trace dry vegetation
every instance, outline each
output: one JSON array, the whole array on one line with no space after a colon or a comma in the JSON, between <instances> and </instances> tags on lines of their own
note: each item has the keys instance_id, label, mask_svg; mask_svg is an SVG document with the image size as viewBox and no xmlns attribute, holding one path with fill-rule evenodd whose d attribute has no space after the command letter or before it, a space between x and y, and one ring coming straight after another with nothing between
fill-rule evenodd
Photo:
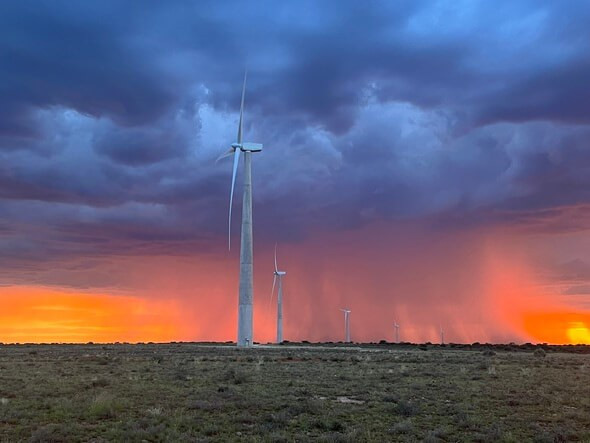
<instances>
[{"instance_id":1,"label":"dry vegetation","mask_svg":"<svg viewBox=\"0 0 590 443\"><path fill-rule=\"evenodd\" d=\"M334 346L281 346L238 351L232 346L210 346L187 343L158 345L44 345L0 346L0 441L9 441L283 441L514 441L556 442L573 440L590 441L590 354L566 353L559 349L524 349L469 347L464 349L434 346L375 345L350 348Z\"/></svg>"}]
</instances>

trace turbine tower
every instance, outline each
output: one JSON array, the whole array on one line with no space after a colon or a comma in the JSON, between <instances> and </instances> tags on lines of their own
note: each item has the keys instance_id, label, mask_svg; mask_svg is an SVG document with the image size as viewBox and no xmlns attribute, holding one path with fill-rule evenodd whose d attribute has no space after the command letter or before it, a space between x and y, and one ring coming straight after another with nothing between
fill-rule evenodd
<instances>
[{"instance_id":1,"label":"turbine tower","mask_svg":"<svg viewBox=\"0 0 590 443\"><path fill-rule=\"evenodd\" d=\"M350 310L341 308L340 310L344 313L345 333L345 340L346 344L351 342L350 336L350 332L349 315L351 312Z\"/></svg>"},{"instance_id":2,"label":"turbine tower","mask_svg":"<svg viewBox=\"0 0 590 443\"><path fill-rule=\"evenodd\" d=\"M283 343L283 326L282 322L283 318L282 309L282 298L283 294L282 287L282 277L286 275L286 271L279 271L277 263L277 246L275 243L274 264L275 268L274 273L273 284L271 294L271 303L274 292L275 285L278 279L277 306L277 343Z\"/></svg>"},{"instance_id":3,"label":"turbine tower","mask_svg":"<svg viewBox=\"0 0 590 443\"><path fill-rule=\"evenodd\" d=\"M444 345L444 332L442 328L442 325L440 325L440 344L443 345Z\"/></svg>"},{"instance_id":4,"label":"turbine tower","mask_svg":"<svg viewBox=\"0 0 590 443\"><path fill-rule=\"evenodd\" d=\"M394 325L395 333L395 339L396 343L398 343L400 342L399 337L399 330L400 326L394 319L393 327Z\"/></svg>"},{"instance_id":5,"label":"turbine tower","mask_svg":"<svg viewBox=\"0 0 590 443\"><path fill-rule=\"evenodd\" d=\"M242 142L243 128L243 120L244 102L247 74L245 72L242 92L237 137L237 141L231 144L231 148L217 160L233 155L233 166L229 206L228 230L229 238L228 246L231 250L231 226L233 197L240 153L244 152L244 178L242 212L240 260L238 316L237 347L251 347L253 343L253 244L252 221L252 198L251 153L262 151L263 144Z\"/></svg>"}]
</instances>

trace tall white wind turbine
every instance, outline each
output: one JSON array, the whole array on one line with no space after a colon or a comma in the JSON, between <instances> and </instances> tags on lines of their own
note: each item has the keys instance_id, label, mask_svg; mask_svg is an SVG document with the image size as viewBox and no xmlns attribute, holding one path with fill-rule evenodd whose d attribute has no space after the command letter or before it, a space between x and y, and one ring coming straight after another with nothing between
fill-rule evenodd
<instances>
[{"instance_id":1,"label":"tall white wind turbine","mask_svg":"<svg viewBox=\"0 0 590 443\"><path fill-rule=\"evenodd\" d=\"M344 313L345 333L345 340L346 344L351 342L350 335L350 329L349 316L351 312L350 310L341 308L340 310Z\"/></svg>"},{"instance_id":2,"label":"tall white wind turbine","mask_svg":"<svg viewBox=\"0 0 590 443\"><path fill-rule=\"evenodd\" d=\"M286 275L286 271L279 271L277 263L277 246L275 243L274 262L275 269L274 271L273 284L271 294L271 303L274 293L274 289L278 279L277 306L277 336L276 340L278 344L283 342L283 326L282 319L283 321L282 306L283 291L282 288L282 277Z\"/></svg>"},{"instance_id":3,"label":"tall white wind turbine","mask_svg":"<svg viewBox=\"0 0 590 443\"><path fill-rule=\"evenodd\" d=\"M399 330L400 326L394 319L393 327L394 325L395 333L395 339L396 343L398 343L400 342L399 337Z\"/></svg>"},{"instance_id":4,"label":"tall white wind turbine","mask_svg":"<svg viewBox=\"0 0 590 443\"><path fill-rule=\"evenodd\" d=\"M242 142L243 125L244 101L247 75L245 73L244 78L241 100L237 137L237 141L231 144L231 148L217 160L233 155L233 166L229 206L228 229L229 238L228 246L231 250L231 229L233 197L240 153L244 152L244 178L241 233L239 292L237 347L251 347L253 343L253 244L252 221L252 198L251 153L262 151L263 145L258 143Z\"/></svg>"}]
</instances>

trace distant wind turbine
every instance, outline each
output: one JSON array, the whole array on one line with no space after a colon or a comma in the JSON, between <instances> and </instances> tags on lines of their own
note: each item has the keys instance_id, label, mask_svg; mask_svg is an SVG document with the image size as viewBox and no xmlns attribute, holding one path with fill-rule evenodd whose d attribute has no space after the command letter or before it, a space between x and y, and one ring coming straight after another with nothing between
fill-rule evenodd
<instances>
[{"instance_id":1,"label":"distant wind turbine","mask_svg":"<svg viewBox=\"0 0 590 443\"><path fill-rule=\"evenodd\" d=\"M444 345L444 332L442 328L442 325L440 325L440 341L441 345Z\"/></svg>"},{"instance_id":2,"label":"distant wind turbine","mask_svg":"<svg viewBox=\"0 0 590 443\"><path fill-rule=\"evenodd\" d=\"M231 250L231 226L233 197L240 153L244 152L244 177L241 234L240 263L239 290L238 323L237 347L251 347L253 343L253 245L252 222L252 196L251 153L262 151L263 144L242 142L243 128L244 99L245 95L247 73L245 72L242 92L237 137L237 141L231 144L231 149L217 159L233 155L233 167L229 205L228 231L229 237L228 246Z\"/></svg>"},{"instance_id":3,"label":"distant wind turbine","mask_svg":"<svg viewBox=\"0 0 590 443\"><path fill-rule=\"evenodd\" d=\"M394 319L393 327L394 325L395 333L395 339L396 343L398 343L400 342L399 337L399 330L400 326Z\"/></svg>"},{"instance_id":4,"label":"distant wind turbine","mask_svg":"<svg viewBox=\"0 0 590 443\"><path fill-rule=\"evenodd\" d=\"M345 342L347 343L351 342L350 335L350 331L349 316L351 312L350 310L341 308L340 310L344 313L345 331Z\"/></svg>"},{"instance_id":5,"label":"distant wind turbine","mask_svg":"<svg viewBox=\"0 0 590 443\"><path fill-rule=\"evenodd\" d=\"M282 299L283 295L282 286L282 277L286 275L286 271L279 271L277 263L277 246L275 243L274 262L275 269L274 271L273 284L271 294L271 303L274 292L275 285L278 279L277 306L277 343L283 343L283 326L282 322L283 318L282 309Z\"/></svg>"}]
</instances>

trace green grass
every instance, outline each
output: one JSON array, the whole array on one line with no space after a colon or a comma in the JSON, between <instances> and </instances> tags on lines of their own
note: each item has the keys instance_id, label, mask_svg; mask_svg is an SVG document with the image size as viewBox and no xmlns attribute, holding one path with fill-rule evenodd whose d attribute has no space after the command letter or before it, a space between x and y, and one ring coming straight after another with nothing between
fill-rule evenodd
<instances>
[{"instance_id":1,"label":"green grass","mask_svg":"<svg viewBox=\"0 0 590 443\"><path fill-rule=\"evenodd\" d=\"M230 346L210 346L188 343L184 344L112 345L44 345L0 346L0 441L262 441L322 441L331 442L388 441L494 441L521 442L590 441L590 355L551 351L534 353L532 349L481 351L485 348L422 347L377 345L348 348L333 346L284 346L243 350Z\"/></svg>"}]
</instances>

